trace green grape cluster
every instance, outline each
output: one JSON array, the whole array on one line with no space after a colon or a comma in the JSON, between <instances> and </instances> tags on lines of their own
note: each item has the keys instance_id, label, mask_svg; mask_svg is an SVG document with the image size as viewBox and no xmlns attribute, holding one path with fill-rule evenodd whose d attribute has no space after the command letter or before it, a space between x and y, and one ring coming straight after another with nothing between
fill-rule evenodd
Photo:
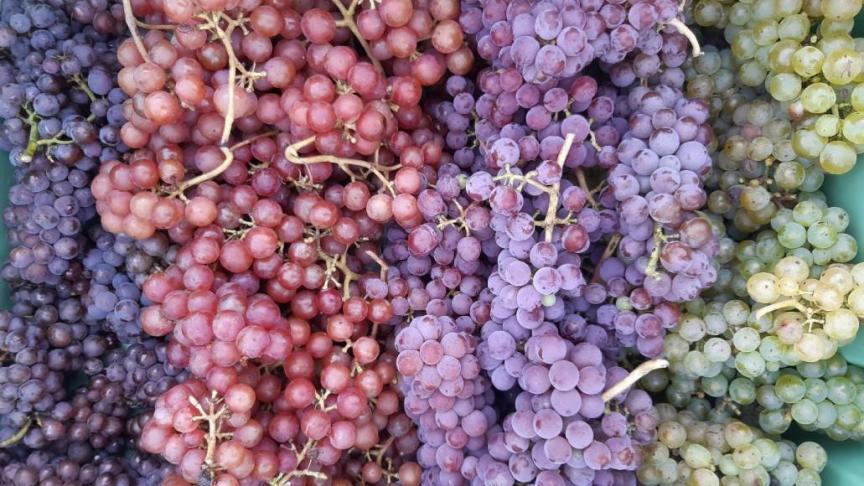
<instances>
[{"instance_id":1,"label":"green grape cluster","mask_svg":"<svg viewBox=\"0 0 864 486\"><path fill-rule=\"evenodd\" d=\"M816 279L811 276L810 266L802 257L788 256L780 260L770 272L759 272L749 278L747 284L748 293L754 301L765 305L754 312L758 318L769 317L773 324L775 334L781 343L794 346L795 354L804 362L814 362L830 358L836 353L838 347L850 343L855 337L859 328L859 319L864 316L864 265L831 264L824 269Z\"/></svg>"},{"instance_id":2,"label":"green grape cluster","mask_svg":"<svg viewBox=\"0 0 864 486\"><path fill-rule=\"evenodd\" d=\"M645 461L636 474L638 479L644 485L734 486L775 484L779 486L816 486L821 484L819 473L827 464L827 454L821 446L814 442L804 442L798 445L766 435L757 429L737 420L713 420L705 414L690 410L679 411L667 404L659 404L657 408L661 422L658 431L658 441L645 451Z\"/></svg>"},{"instance_id":3,"label":"green grape cluster","mask_svg":"<svg viewBox=\"0 0 864 486\"><path fill-rule=\"evenodd\" d=\"M747 280L754 274L772 269L785 256L799 256L809 265L811 278L818 278L826 266L832 263L846 263L855 258L858 248L856 240L846 232L849 222L849 215L843 208L827 206L821 192L807 194L794 208L780 208L770 220L770 229L762 230L752 238L737 243L733 253L734 263L721 271L714 287L716 292L743 298L748 296L746 286Z\"/></svg>"},{"instance_id":4,"label":"green grape cluster","mask_svg":"<svg viewBox=\"0 0 864 486\"><path fill-rule=\"evenodd\" d=\"M716 0L702 0L693 7L694 20L701 25L723 27L726 40L730 43L732 67L740 84L753 87L763 87L783 108L794 125L794 132L791 136L792 148L798 156L818 163L824 171L833 174L842 174L852 170L864 143L864 39L851 37L855 15L862 9L862 0L792 0L786 1L772 0L738 1L724 4Z\"/></svg>"},{"instance_id":5,"label":"green grape cluster","mask_svg":"<svg viewBox=\"0 0 864 486\"><path fill-rule=\"evenodd\" d=\"M778 373L769 373L755 379L736 378L729 387L729 397L734 403L745 406L754 404L759 406L758 423L765 432L771 434L782 434L794 423L804 430L823 432L834 440L864 440L864 369L850 364L838 354L830 359L813 363L801 363L795 367L785 368Z\"/></svg>"},{"instance_id":6,"label":"green grape cluster","mask_svg":"<svg viewBox=\"0 0 864 486\"><path fill-rule=\"evenodd\" d=\"M678 324L669 330L664 339L664 356L669 362L668 369L648 377L643 384L650 391L664 390L666 398L673 405L683 407L689 405L693 396L704 396L720 399L727 397L731 383L738 376L757 379L767 373L774 373L786 366L794 366L801 362L792 344L784 343L775 333L779 331L769 316L759 316L743 299L724 300L718 297L707 302L700 300L689 302Z\"/></svg>"},{"instance_id":7,"label":"green grape cluster","mask_svg":"<svg viewBox=\"0 0 864 486\"><path fill-rule=\"evenodd\" d=\"M707 209L733 222L735 230L742 234L752 233L769 224L777 211L818 190L824 182L824 172L809 160L798 156L793 148L793 126L779 103L760 99L747 100L742 93L716 95L708 100L716 109L714 127L721 149L716 152L713 172L705 184L710 190ZM689 86L700 81L694 78Z\"/></svg>"}]
</instances>

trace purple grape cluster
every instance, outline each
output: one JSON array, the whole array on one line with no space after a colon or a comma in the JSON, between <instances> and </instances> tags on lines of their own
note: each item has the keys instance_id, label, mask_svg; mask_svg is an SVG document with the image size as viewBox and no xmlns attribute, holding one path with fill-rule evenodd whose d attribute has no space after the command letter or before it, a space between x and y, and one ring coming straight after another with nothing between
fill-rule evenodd
<instances>
[{"instance_id":1,"label":"purple grape cluster","mask_svg":"<svg viewBox=\"0 0 864 486\"><path fill-rule=\"evenodd\" d=\"M655 357L662 351L664 329L675 325L679 312L670 304L692 300L717 280L717 270L712 260L719 247L714 223L699 212L708 202L703 182L711 167L709 148L713 142L713 134L708 124L708 106L701 101L685 99L676 87L667 84L654 87L636 87L631 90L624 107L629 111L628 131L610 156L618 162L608 173L609 189L605 196L614 200L619 215L620 239L616 253L602 263L596 274L599 284L585 293L597 305L605 298L603 283L609 288L620 285L629 287L629 294L617 296L616 306L607 312L622 342L635 346L644 356Z\"/></svg>"},{"instance_id":2,"label":"purple grape cluster","mask_svg":"<svg viewBox=\"0 0 864 486\"><path fill-rule=\"evenodd\" d=\"M475 36L478 54L494 68L508 70L513 77L521 77L525 82L538 84L576 76L596 60L609 72L610 79L616 86L627 87L638 78L647 79L666 68L679 67L687 60L689 40L677 29L685 29L679 17L683 14L674 0L649 0L630 2L595 0L574 1L520 0L508 2L503 0L464 0L460 23L467 34Z\"/></svg>"},{"instance_id":3,"label":"purple grape cluster","mask_svg":"<svg viewBox=\"0 0 864 486\"><path fill-rule=\"evenodd\" d=\"M477 459L485 451L487 429L497 422L497 414L492 407L494 395L481 371L475 352L478 339L473 335L473 322L468 328L460 327L453 318L428 314L414 319L396 337L395 345L399 352L396 363L403 380L405 412L418 424L418 436L423 443L417 453L419 464L425 469L424 474L430 484L458 484L471 476Z\"/></svg>"}]
</instances>

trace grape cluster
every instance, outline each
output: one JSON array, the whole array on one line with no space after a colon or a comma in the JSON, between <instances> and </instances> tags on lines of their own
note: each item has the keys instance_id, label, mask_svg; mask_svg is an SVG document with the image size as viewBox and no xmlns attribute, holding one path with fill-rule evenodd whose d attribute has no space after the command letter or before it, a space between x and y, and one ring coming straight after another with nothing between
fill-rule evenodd
<instances>
[{"instance_id":1,"label":"grape cluster","mask_svg":"<svg viewBox=\"0 0 864 486\"><path fill-rule=\"evenodd\" d=\"M646 463L639 471L639 481L647 485L669 485L681 483L706 484L727 484L774 483L784 485L820 485L819 474L827 463L827 454L821 446L814 442L803 442L798 445L766 436L758 429L736 420L711 418L702 413L688 410L676 411L673 407L664 404L656 406L661 420L658 430L658 441L646 451Z\"/></svg>"}]
</instances>

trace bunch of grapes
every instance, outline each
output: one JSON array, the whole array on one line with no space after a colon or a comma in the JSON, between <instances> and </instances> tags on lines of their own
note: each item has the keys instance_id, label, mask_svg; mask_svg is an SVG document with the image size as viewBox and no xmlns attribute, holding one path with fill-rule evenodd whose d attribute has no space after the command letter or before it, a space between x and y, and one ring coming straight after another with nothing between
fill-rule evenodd
<instances>
[{"instance_id":1,"label":"bunch of grapes","mask_svg":"<svg viewBox=\"0 0 864 486\"><path fill-rule=\"evenodd\" d=\"M736 420L711 418L702 413L687 410L677 411L669 405L663 404L656 406L661 422L658 429L658 441L646 451L646 463L639 471L639 481L647 485L668 485L686 483L713 485L722 484L775 483L785 485L821 485L819 474L827 464L827 454L821 446L814 442L804 442L796 444L766 436L758 429Z\"/></svg>"}]
</instances>

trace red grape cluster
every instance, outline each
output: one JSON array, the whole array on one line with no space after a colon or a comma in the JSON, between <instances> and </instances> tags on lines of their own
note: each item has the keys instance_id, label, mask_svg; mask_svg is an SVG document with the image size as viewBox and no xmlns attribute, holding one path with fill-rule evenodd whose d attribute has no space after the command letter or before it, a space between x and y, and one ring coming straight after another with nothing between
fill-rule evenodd
<instances>
[{"instance_id":1,"label":"red grape cluster","mask_svg":"<svg viewBox=\"0 0 864 486\"><path fill-rule=\"evenodd\" d=\"M141 433L140 447L179 466L169 484L211 479L217 484L297 484L326 478L336 484L376 483L395 480L408 485L420 483L420 469L413 459L419 443L412 421L402 410L396 379L392 299L397 296L386 282L389 269L375 243L391 220L409 232L423 225L428 204L422 191L438 179L438 166L448 161L443 139L420 107L422 89L439 81L447 72L468 73L474 61L458 23L458 1L387 0L373 6L358 3L223 1L200 2L133 2L128 12L133 36L118 47L120 88L131 98L122 107L128 120L121 130L122 141L135 151L126 160L103 163L92 187L104 228L143 241L162 229L179 247L170 266L148 277L141 290L150 305L142 308L140 322L146 334L167 338L166 359L171 366L189 370L191 377L160 396Z\"/></svg>"},{"instance_id":2,"label":"red grape cluster","mask_svg":"<svg viewBox=\"0 0 864 486\"><path fill-rule=\"evenodd\" d=\"M374 8L337 2L321 6L308 2L266 4L217 1L200 6L139 3L130 12L166 28L149 30L142 38L135 35L117 48L123 68L118 75L119 85L130 98L123 107L127 120L121 131L122 141L137 152L125 163L103 165L92 187L105 228L143 239L157 230L180 230L209 225L224 213L217 196L199 190L188 201L184 194L204 182L220 176L232 185L249 184L270 197L277 193L280 180L287 179L300 186L315 186L328 179L336 166L353 179L371 176L377 195L351 185L351 208L383 223L394 217L401 223L411 223L416 202L413 198L426 167L441 162L443 139L433 131L420 106L422 88L438 82L448 70L466 74L474 62L457 22L458 2L447 0L431 1L387 0ZM370 157L371 162L350 157Z\"/></svg>"}]
</instances>

